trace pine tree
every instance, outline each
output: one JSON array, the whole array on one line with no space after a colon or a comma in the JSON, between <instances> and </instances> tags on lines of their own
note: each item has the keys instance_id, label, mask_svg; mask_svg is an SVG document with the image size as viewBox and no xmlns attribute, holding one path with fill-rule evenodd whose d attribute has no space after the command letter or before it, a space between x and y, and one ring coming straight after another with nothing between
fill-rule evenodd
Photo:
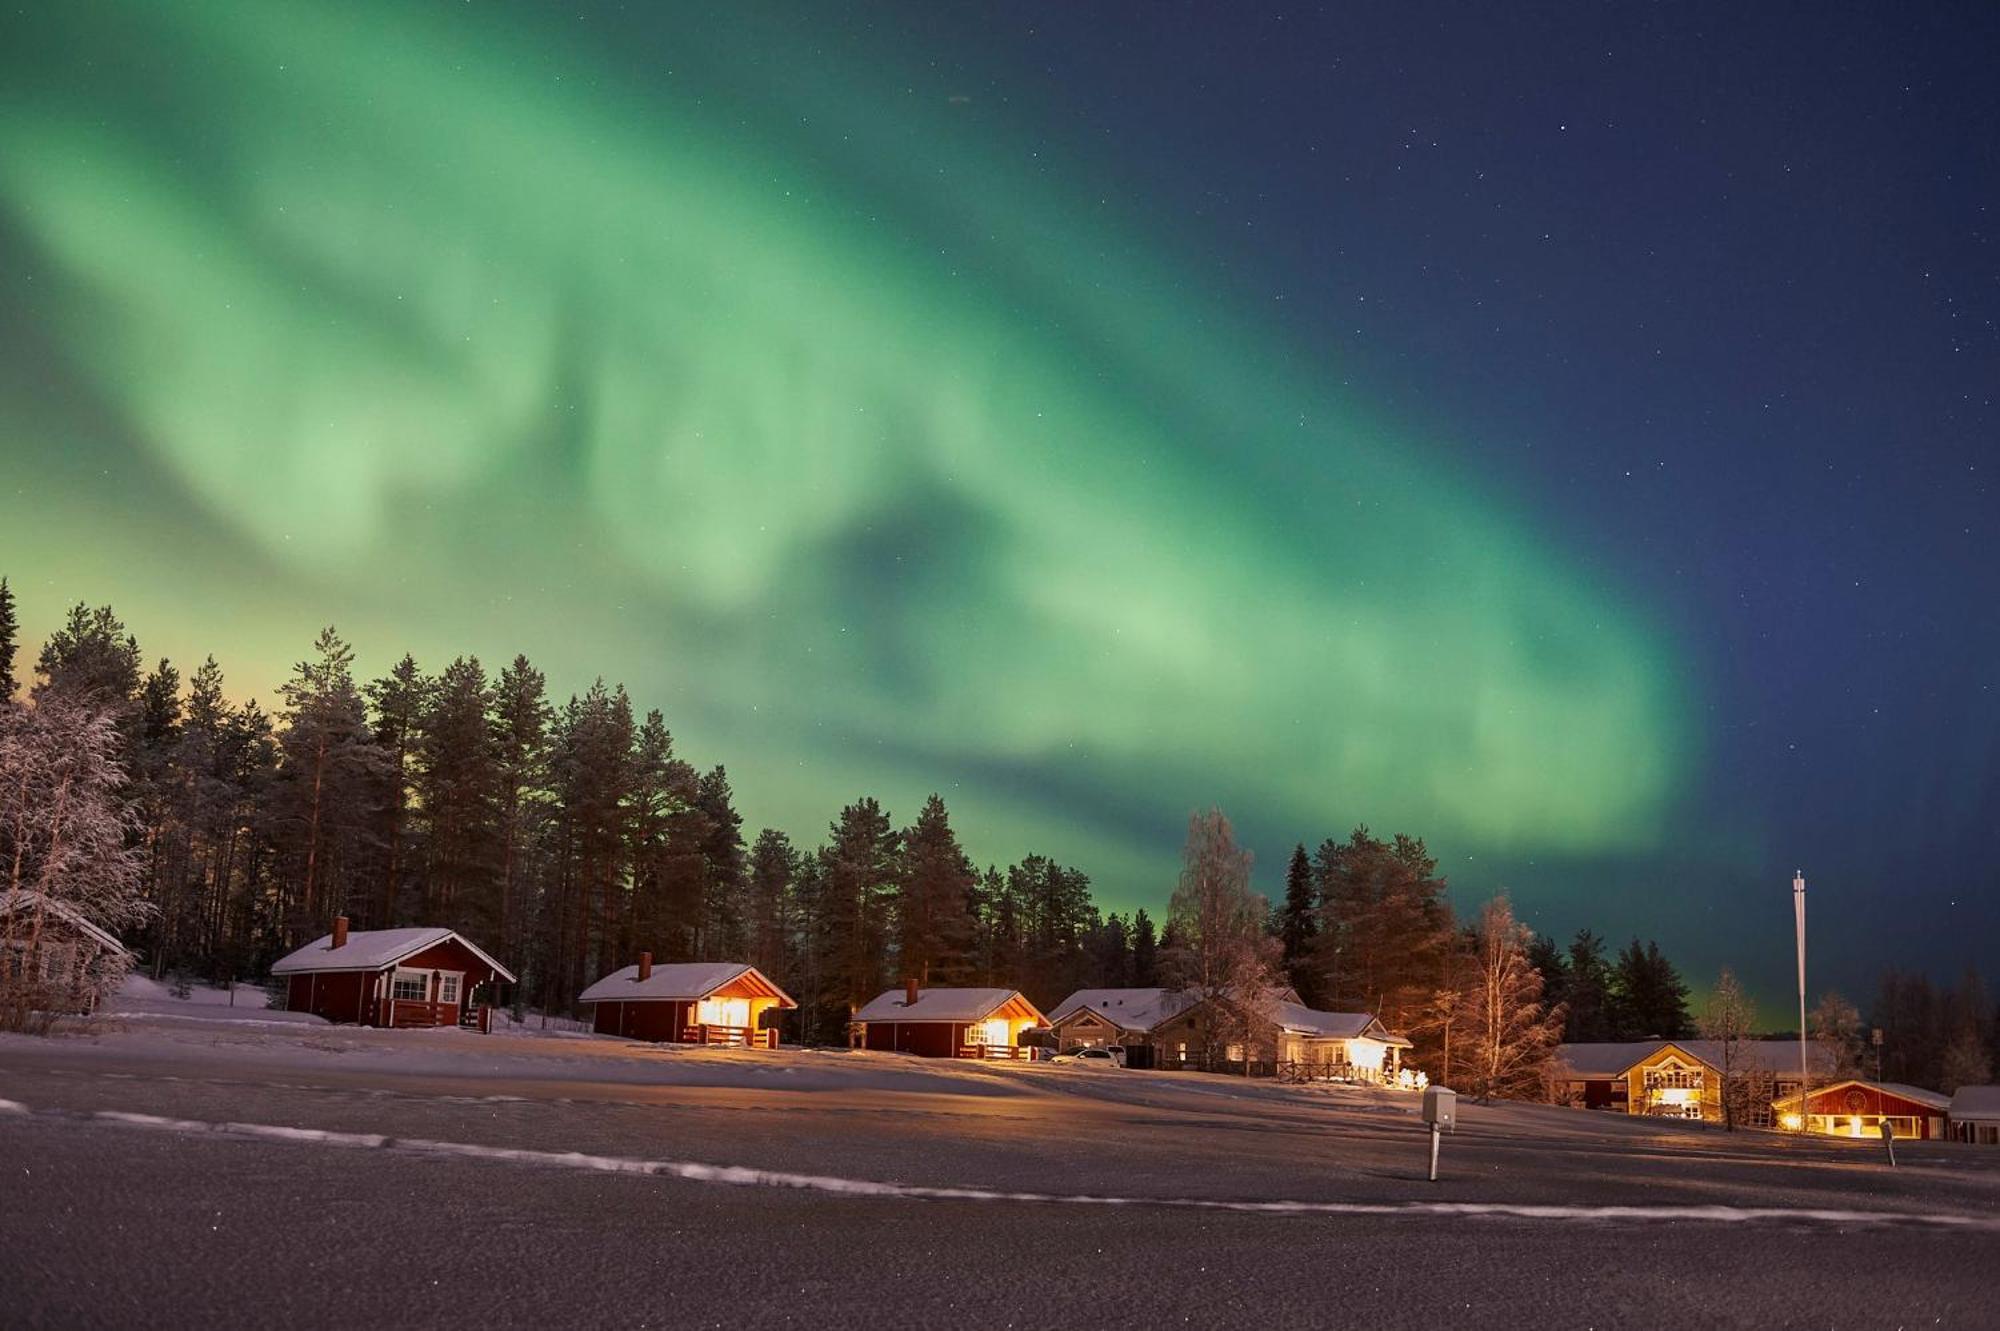
<instances>
[{"instance_id":1,"label":"pine tree","mask_svg":"<svg viewBox=\"0 0 2000 1331\"><path fill-rule=\"evenodd\" d=\"M15 597L6 579L0 576L0 709L14 702L18 687L15 671L19 629Z\"/></svg>"},{"instance_id":2,"label":"pine tree","mask_svg":"<svg viewBox=\"0 0 2000 1331\"><path fill-rule=\"evenodd\" d=\"M501 777L488 715L494 699L484 671L475 657L453 660L429 687L418 746L415 785L425 821L423 903L423 920L489 937L499 915L498 893L502 848L498 812Z\"/></svg>"},{"instance_id":3,"label":"pine tree","mask_svg":"<svg viewBox=\"0 0 2000 1331\"><path fill-rule=\"evenodd\" d=\"M1551 1006L1566 1001L1569 975L1566 956L1551 937L1537 933L1532 936L1527 948L1528 960L1542 977L1543 1000Z\"/></svg>"},{"instance_id":4,"label":"pine tree","mask_svg":"<svg viewBox=\"0 0 2000 1331\"><path fill-rule=\"evenodd\" d=\"M417 755L422 745L422 727L429 708L433 683L424 676L411 655L406 654L386 677L371 682L364 691L373 709L372 724L375 741L383 754L384 786L380 803L381 826L377 834L383 848L381 875L370 909L376 927L390 927L400 921L405 879L422 860L415 846L409 815ZM429 908L427 889L423 907Z\"/></svg>"},{"instance_id":5,"label":"pine tree","mask_svg":"<svg viewBox=\"0 0 2000 1331\"><path fill-rule=\"evenodd\" d=\"M1565 1039L1577 1042L1600 1042L1612 1039L1610 1012L1611 969L1605 959L1602 939L1587 928L1578 931L1569 946L1566 967L1566 987L1563 999L1566 1009Z\"/></svg>"},{"instance_id":6,"label":"pine tree","mask_svg":"<svg viewBox=\"0 0 2000 1331\"><path fill-rule=\"evenodd\" d=\"M1285 897L1281 912L1279 933L1282 944L1285 973L1291 985L1307 1006L1316 1006L1320 979L1317 942L1318 926L1318 901L1314 886L1311 862L1303 844L1297 844L1287 868Z\"/></svg>"},{"instance_id":7,"label":"pine tree","mask_svg":"<svg viewBox=\"0 0 2000 1331\"><path fill-rule=\"evenodd\" d=\"M534 855L546 810L547 745L552 713L545 695L545 676L519 654L497 679L490 726L495 748L501 862L496 937L503 957L517 957L519 941L526 928L531 886L536 880Z\"/></svg>"},{"instance_id":8,"label":"pine tree","mask_svg":"<svg viewBox=\"0 0 2000 1331\"><path fill-rule=\"evenodd\" d=\"M1139 987L1155 987L1159 985L1158 946L1154 923L1143 907L1134 914L1132 925L1132 985Z\"/></svg>"},{"instance_id":9,"label":"pine tree","mask_svg":"<svg viewBox=\"0 0 2000 1331\"><path fill-rule=\"evenodd\" d=\"M293 945L347 909L358 896L365 851L380 844L369 828L389 771L383 755L372 741L363 700L352 678L352 651L331 626L320 633L310 658L298 664L280 692L286 706L280 765L267 807L270 832L286 863L286 877L281 894L280 925L285 942Z\"/></svg>"},{"instance_id":10,"label":"pine tree","mask_svg":"<svg viewBox=\"0 0 2000 1331\"><path fill-rule=\"evenodd\" d=\"M87 699L109 711L120 726L123 743L121 761L130 762L134 740L130 723L132 705L141 681L141 657L138 643L108 605L92 609L80 602L71 609L62 627L55 631L43 645L36 669L42 679L33 692L37 698L49 693Z\"/></svg>"},{"instance_id":11,"label":"pine tree","mask_svg":"<svg viewBox=\"0 0 2000 1331\"><path fill-rule=\"evenodd\" d=\"M888 930L885 923L895 889L897 837L888 815L873 798L863 798L845 807L831 827L831 839L820 855L821 919L819 1002L828 1008L850 1015L882 991L886 979Z\"/></svg>"},{"instance_id":12,"label":"pine tree","mask_svg":"<svg viewBox=\"0 0 2000 1331\"><path fill-rule=\"evenodd\" d=\"M699 777L694 802L702 817L703 831L700 843L702 886L701 934L697 944L697 956L705 960L739 960L748 947L743 900L745 862L741 815L733 807L733 794L724 768L719 765Z\"/></svg>"},{"instance_id":13,"label":"pine tree","mask_svg":"<svg viewBox=\"0 0 2000 1331\"><path fill-rule=\"evenodd\" d=\"M1636 938L1620 953L1612 974L1610 1004L1615 1038L1625 1040L1686 1038L1692 1028L1687 1006L1688 986L1653 941L1642 946Z\"/></svg>"},{"instance_id":14,"label":"pine tree","mask_svg":"<svg viewBox=\"0 0 2000 1331\"><path fill-rule=\"evenodd\" d=\"M792 982L793 949L790 934L800 857L787 836L777 829L767 828L760 831L750 851L748 879L750 963L782 986Z\"/></svg>"},{"instance_id":15,"label":"pine tree","mask_svg":"<svg viewBox=\"0 0 2000 1331\"><path fill-rule=\"evenodd\" d=\"M1324 842L1314 858L1314 873L1321 911L1320 970L1326 978L1323 999L1339 1010L1374 1013L1392 1030L1408 1029L1433 997L1453 931L1445 884L1422 840L1401 835L1386 843L1371 836L1365 827L1356 829L1346 843Z\"/></svg>"},{"instance_id":16,"label":"pine tree","mask_svg":"<svg viewBox=\"0 0 2000 1331\"><path fill-rule=\"evenodd\" d=\"M914 824L901 834L896 911L899 929L897 963L904 975L916 977L923 985L964 983L972 971L974 923L967 908L978 879L972 865L957 841L943 799L933 792Z\"/></svg>"}]
</instances>

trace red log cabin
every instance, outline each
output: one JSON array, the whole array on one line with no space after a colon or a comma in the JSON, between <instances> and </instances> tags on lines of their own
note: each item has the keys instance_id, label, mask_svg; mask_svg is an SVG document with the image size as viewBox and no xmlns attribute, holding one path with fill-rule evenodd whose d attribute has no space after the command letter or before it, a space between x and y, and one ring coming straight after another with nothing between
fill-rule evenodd
<instances>
[{"instance_id":1,"label":"red log cabin","mask_svg":"<svg viewBox=\"0 0 2000 1331\"><path fill-rule=\"evenodd\" d=\"M772 1049L778 1045L777 1013L798 1007L795 1001L753 966L734 962L705 962L653 965L650 953L641 953L639 962L603 978L585 989L578 1001L594 1006L593 1028L597 1033L657 1042Z\"/></svg>"},{"instance_id":2,"label":"red log cabin","mask_svg":"<svg viewBox=\"0 0 2000 1331\"><path fill-rule=\"evenodd\" d=\"M922 988L912 979L904 989L886 991L863 1007L850 1022L850 1043L857 1048L934 1057L1023 1059L1033 1057L1033 1050L1018 1043L1023 1031L1048 1024L1042 1013L1018 991L1004 988Z\"/></svg>"},{"instance_id":3,"label":"red log cabin","mask_svg":"<svg viewBox=\"0 0 2000 1331\"><path fill-rule=\"evenodd\" d=\"M288 977L287 1007L334 1021L393 1028L475 1026L482 1031L490 1029L491 1005L470 1002L480 986L516 977L474 944L448 928L434 927L350 931L345 916L335 919L333 931L277 961L271 973Z\"/></svg>"}]
</instances>

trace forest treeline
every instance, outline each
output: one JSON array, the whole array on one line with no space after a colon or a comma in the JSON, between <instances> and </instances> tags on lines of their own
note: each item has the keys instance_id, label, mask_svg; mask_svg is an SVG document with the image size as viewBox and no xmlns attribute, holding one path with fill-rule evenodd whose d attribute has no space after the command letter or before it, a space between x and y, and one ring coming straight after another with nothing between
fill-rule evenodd
<instances>
[{"instance_id":1,"label":"forest treeline","mask_svg":"<svg viewBox=\"0 0 2000 1331\"><path fill-rule=\"evenodd\" d=\"M12 590L0 579L0 704L15 732L8 762L24 762L11 825L0 816L0 850L25 847L35 713L48 713L42 743L74 749L93 712L117 782L115 822L137 899L125 914L98 901L155 973L249 980L344 913L356 928L444 924L479 940L521 975L512 1002L564 1011L587 984L649 950L659 960L746 959L801 999L799 1039L840 1041L851 1010L899 980L1018 987L1045 1009L1078 987L1200 983L1219 966L1248 986L1288 983L1309 1006L1369 1012L1414 1037L1433 1066L1483 1024L1487 1045L1546 1051L1555 1042L1693 1034L1686 982L1655 944L1634 940L1615 953L1586 929L1564 949L1487 910L1470 922L1455 919L1436 862L1419 838L1354 833L1293 852L1275 908L1250 891L1248 865L1219 814L1192 820L1183 876L1164 921L1098 909L1085 872L1042 854L979 869L960 845L944 800L933 794L905 825L872 797L856 797L810 842L770 827L747 836L725 767L700 767L678 752L665 718L604 681L558 702L540 671L519 655L495 673L470 656L428 672L407 654L379 679L357 677L351 646L328 627L279 688L277 711L231 699L212 656L184 675L171 661L152 661L110 607L74 606L42 646L28 687L16 673L18 623ZM1890 976L1881 1005L1895 1071L1935 1085L1953 1042L1950 1013L1979 1010L1984 997L1931 994L1923 980Z\"/></svg>"}]
</instances>

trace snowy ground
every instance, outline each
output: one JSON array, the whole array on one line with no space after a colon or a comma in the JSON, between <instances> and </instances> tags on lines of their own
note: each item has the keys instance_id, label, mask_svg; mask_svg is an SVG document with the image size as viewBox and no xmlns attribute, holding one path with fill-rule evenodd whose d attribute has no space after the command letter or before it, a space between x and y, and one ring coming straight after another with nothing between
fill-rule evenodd
<instances>
[{"instance_id":1,"label":"snowy ground","mask_svg":"<svg viewBox=\"0 0 2000 1331\"><path fill-rule=\"evenodd\" d=\"M1533 1306L1537 1325L2000 1325L2000 1151L1905 1143L1892 1173L1875 1146L1738 1133L1533 1106L1467 1106L1431 1185L1414 1094L1077 1067L974 1065L841 1051L709 1052L558 1033L378 1032L129 991L109 1016L66 1038L0 1037L0 1159L0 1289L15 1292L0 1323L232 1325L476 1314L490 1324L1127 1325L1175 1321L1401 1325L1447 1318L1469 1327Z\"/></svg>"}]
</instances>

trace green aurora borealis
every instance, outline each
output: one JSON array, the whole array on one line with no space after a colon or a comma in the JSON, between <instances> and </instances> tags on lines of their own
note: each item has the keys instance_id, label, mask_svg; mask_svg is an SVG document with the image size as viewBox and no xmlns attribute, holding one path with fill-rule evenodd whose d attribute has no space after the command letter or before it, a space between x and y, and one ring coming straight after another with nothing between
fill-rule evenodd
<instances>
[{"instance_id":1,"label":"green aurora borealis","mask_svg":"<svg viewBox=\"0 0 2000 1331\"><path fill-rule=\"evenodd\" d=\"M1276 845L1368 824L1415 831L1458 854L1601 855L1655 846L1690 761L1675 652L1618 590L1578 571L1558 538L1445 464L1441 450L1369 412L1365 385L1260 329L1253 297L1198 282L1144 220L1099 205L1090 163L1048 148L1048 135L907 68L831 57L806 34L747 9L659 35L664 66L490 9L260 3L54 10L9 44L0 132L0 239L25 265L8 283L8 339L36 350L0 383L0 569L15 580L32 637L76 599L113 602L152 654L217 655L239 689L267 689L332 619L376 672L407 647L430 669L463 650L492 664L525 650L566 693L600 672L665 711L686 756L727 763L747 819L811 840L844 801L874 792L901 818L938 788L981 862L1042 850L1084 866L1111 907L1163 900L1187 809L1219 802L1259 841L1268 890Z\"/></svg>"}]
</instances>

